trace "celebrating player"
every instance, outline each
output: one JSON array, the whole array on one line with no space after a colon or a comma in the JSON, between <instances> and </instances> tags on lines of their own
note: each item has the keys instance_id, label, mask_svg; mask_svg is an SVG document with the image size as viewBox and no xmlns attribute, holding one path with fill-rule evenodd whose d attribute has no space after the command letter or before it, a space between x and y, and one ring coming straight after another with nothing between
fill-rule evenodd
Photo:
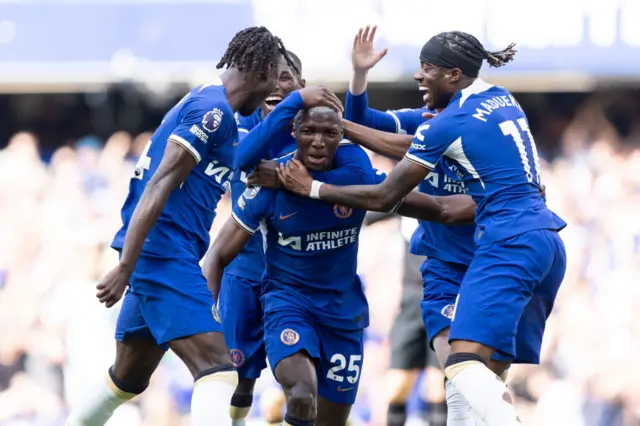
<instances>
[{"instance_id":1,"label":"celebrating player","mask_svg":"<svg viewBox=\"0 0 640 426\"><path fill-rule=\"evenodd\" d=\"M266 354L263 339L263 314L260 302L261 287L260 280L264 271L264 257L262 236L258 230L234 260L226 267L222 282L218 303L226 342L231 351L232 362L238 370L239 383L231 401L230 413L235 426L243 425L253 402L253 391L256 380L266 365ZM337 109L341 108L340 100L330 90L319 87L312 87L299 91L277 108L275 107L292 92L304 88L305 82L301 75L301 62L292 52L288 52L295 65L282 67L276 88L266 99L256 113L248 117L238 117L239 144L235 151L236 165L246 169L258 163L263 158L277 158L296 149L290 123L297 112L302 108L317 105L329 105ZM239 168L234 171L230 188L232 203L236 204L247 184L247 173ZM349 153L360 148L353 146L340 150L336 158L338 166L351 167ZM273 415L281 412L282 405L276 397L272 404L280 404L279 409L268 410L267 421L271 424L278 424L283 420ZM356 160L354 167L361 167ZM280 184L274 172L274 180ZM345 171L340 169L330 173Z\"/></svg>"},{"instance_id":2,"label":"celebrating player","mask_svg":"<svg viewBox=\"0 0 640 426\"><path fill-rule=\"evenodd\" d=\"M283 57L291 64L281 41L263 27L250 27L235 34L217 68L227 67L216 83L196 87L168 112L141 156L131 180L129 194L122 209L123 226L113 240L112 247L120 252L120 263L99 283L97 297L108 307L114 306L128 286L116 327L116 359L103 386L87 392L87 400L72 412L68 425L104 425L118 406L143 392L167 348L171 348L187 366L195 381L191 407L191 423L195 426L231 424L228 405L237 383L237 376L224 341L216 308L211 306L212 297L198 263L209 246L209 232L218 202L227 187L233 159L233 147L238 135L233 113L251 114L274 89Z\"/></svg>"},{"instance_id":3,"label":"celebrating player","mask_svg":"<svg viewBox=\"0 0 640 426\"><path fill-rule=\"evenodd\" d=\"M475 225L449 226L433 222L422 221L412 236L410 250L413 254L427 257L420 268L423 282L422 304L413 306L403 302L401 318L410 318L409 312L422 307L422 315L430 346L436 351L442 370L449 354L448 331L453 306L463 277L471 261L475 247L473 239ZM386 49L376 53L373 46L376 27L367 27L359 30L355 38L352 53L353 72L346 98L345 118L374 129L401 134L414 134L419 126L425 121L424 113L435 113L425 108L396 110L383 112L368 107L367 90L367 72L385 56ZM371 150L399 162L406 153L412 138L408 136L398 138L365 129L350 122L345 122L345 132L351 140ZM457 166L444 159L438 162L430 176L419 184L418 190L426 194L440 196L467 193L456 174ZM445 388L448 407L447 426L465 425L474 416L469 406L448 381ZM390 377L395 379L394 383L402 383L397 389L411 389L417 377L415 361L400 363L402 356L392 353L392 368ZM407 392L392 394L388 414L388 426L403 426L406 419L406 402ZM429 424L444 425L444 421L437 410L433 410ZM396 340L403 338L402 353L406 357L407 334L396 333ZM416 342L410 347L421 348L423 342ZM419 339L421 333L413 333ZM437 373L431 368L430 375Z\"/></svg>"},{"instance_id":4,"label":"celebrating player","mask_svg":"<svg viewBox=\"0 0 640 426\"><path fill-rule=\"evenodd\" d=\"M266 365L266 354L263 341L262 310L259 300L261 288L259 282L264 270L264 254L262 246L262 236L257 231L240 253L226 268L223 278L218 303L226 343L231 352L231 359L238 372L238 385L231 399L230 415L234 426L243 425L252 405L255 382ZM255 113L245 118L236 113L240 146L235 150L237 154L244 139L252 128L265 118L278 103L292 91L304 87L305 83L301 76L301 63L297 56L287 51L295 66L282 66L275 90L266 99ZM229 189L232 203L236 204L247 183L247 173L239 169L235 169ZM270 424L279 424L282 420L281 412L284 401L284 395L280 398L274 398L273 402L277 407L267 410L266 420ZM274 158L292 151L292 147L284 147L281 151L272 153Z\"/></svg>"},{"instance_id":5,"label":"celebrating player","mask_svg":"<svg viewBox=\"0 0 640 426\"><path fill-rule=\"evenodd\" d=\"M220 232L206 258L206 275L214 294L219 288L224 267L240 252L260 226L266 242L266 268L262 283L262 303L264 310L264 337L267 355L275 376L285 390L287 405L285 424L296 426L305 425L345 424L355 398L360 375L363 330L368 324L368 309L361 283L356 273L358 236L365 212L301 198L282 190L254 187L246 190L234 206L233 215ZM340 115L327 107L307 109L296 116L297 158L315 173L316 177L324 176L338 182L358 182L370 184L380 180L374 173L368 158L362 149L357 147L362 165L361 171L331 175L333 157L343 136ZM444 206L422 194L415 194L400 208L407 214L414 212L443 220L466 221L473 217L474 204L465 195L459 198L459 209L452 205ZM271 120L278 109L286 107L285 100L265 121ZM316 390L319 397L316 417ZM287 161L293 154L278 161Z\"/></svg>"},{"instance_id":6,"label":"celebrating player","mask_svg":"<svg viewBox=\"0 0 640 426\"><path fill-rule=\"evenodd\" d=\"M426 90L425 101L429 109L444 109L436 117L418 128L409 152L380 185L341 187L310 181L302 165L290 163L278 170L285 185L299 194L357 208L384 210L400 201L432 171L442 156L454 161L463 173L465 185L477 203L475 240L478 246L468 271L463 279L457 301L453 308L450 332L451 353L446 362L445 375L489 426L519 425L519 421L506 387L486 365L495 352L521 362L537 364L545 324L566 269L565 249L558 233L567 224L547 208L539 193L541 184L537 151L524 113L514 97L503 88L491 85L477 78L484 59L493 67L502 66L514 57L513 45L500 52L488 52L474 36L460 32L446 32L433 37L423 46L420 56L421 67L415 77Z\"/></svg>"}]
</instances>

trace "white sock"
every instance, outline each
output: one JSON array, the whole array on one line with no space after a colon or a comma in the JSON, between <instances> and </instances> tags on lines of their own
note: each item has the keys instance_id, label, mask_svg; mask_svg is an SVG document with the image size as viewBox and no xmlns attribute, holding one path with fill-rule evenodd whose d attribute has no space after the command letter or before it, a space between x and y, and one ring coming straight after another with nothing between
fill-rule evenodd
<instances>
[{"instance_id":1,"label":"white sock","mask_svg":"<svg viewBox=\"0 0 640 426\"><path fill-rule=\"evenodd\" d=\"M237 371L224 371L202 377L195 382L191 403L191 426L232 426L232 421L229 412L230 403L238 382Z\"/></svg>"},{"instance_id":2,"label":"white sock","mask_svg":"<svg viewBox=\"0 0 640 426\"><path fill-rule=\"evenodd\" d=\"M239 419L232 419L232 426L245 426L246 424L246 420L245 418L241 418Z\"/></svg>"},{"instance_id":3,"label":"white sock","mask_svg":"<svg viewBox=\"0 0 640 426\"><path fill-rule=\"evenodd\" d=\"M481 362L475 361L467 361L450 366L445 369L445 373L458 391L463 395L487 426L522 426L518 418L505 384Z\"/></svg>"},{"instance_id":4,"label":"white sock","mask_svg":"<svg viewBox=\"0 0 640 426\"><path fill-rule=\"evenodd\" d=\"M123 391L116 386L108 375L106 380L100 382L100 385L93 389L87 390L77 406L73 408L67 421L65 426L103 426L112 416L114 412L118 407L138 395L129 393Z\"/></svg>"},{"instance_id":5,"label":"white sock","mask_svg":"<svg viewBox=\"0 0 640 426\"><path fill-rule=\"evenodd\" d=\"M477 414L475 414L466 399L459 393L450 380L447 380L445 387L446 391L447 415L447 426L484 426L484 424Z\"/></svg>"}]
</instances>

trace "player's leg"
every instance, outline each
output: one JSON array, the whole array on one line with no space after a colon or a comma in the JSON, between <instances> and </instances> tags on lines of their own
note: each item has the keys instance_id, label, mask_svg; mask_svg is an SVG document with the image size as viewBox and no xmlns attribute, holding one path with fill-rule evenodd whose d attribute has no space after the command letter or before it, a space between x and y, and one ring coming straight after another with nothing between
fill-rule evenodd
<instances>
[{"instance_id":1,"label":"player's leg","mask_svg":"<svg viewBox=\"0 0 640 426\"><path fill-rule=\"evenodd\" d=\"M144 297L140 306L146 322L156 341L162 344L167 344L186 365L194 379L194 388L191 403L191 422L192 426L231 425L229 410L231 399L238 382L237 375L222 333L222 327L219 314L216 308L212 308L213 298L196 258L159 259L153 258L143 262L139 260L132 278L132 288ZM136 274L147 279L135 280Z\"/></svg>"},{"instance_id":2,"label":"player's leg","mask_svg":"<svg viewBox=\"0 0 640 426\"><path fill-rule=\"evenodd\" d=\"M427 351L427 366L425 370L425 384L427 388L427 407L426 420L430 426L447 426L448 409L446 398L446 394L444 382L445 376L439 364L435 353L430 348L426 347Z\"/></svg>"},{"instance_id":3,"label":"player's leg","mask_svg":"<svg viewBox=\"0 0 640 426\"><path fill-rule=\"evenodd\" d=\"M387 373L386 384L389 394L389 404L387 414L387 426L403 426L407 420L406 404L420 373L425 368L426 354L425 347L426 335L420 312L421 293L407 293L403 297L399 313L396 318L390 334L391 352L391 359L390 368Z\"/></svg>"},{"instance_id":4,"label":"player's leg","mask_svg":"<svg viewBox=\"0 0 640 426\"><path fill-rule=\"evenodd\" d=\"M263 298L264 314L264 338L269 364L273 370L276 379L282 387L285 395L286 405L286 411L283 425L298 426L312 426L316 424L317 404L317 383L315 362L320 358L319 338L316 329L301 309L277 294L267 292Z\"/></svg>"},{"instance_id":5,"label":"player's leg","mask_svg":"<svg viewBox=\"0 0 640 426\"><path fill-rule=\"evenodd\" d=\"M446 426L484 426L485 424L473 409L465 398L453 385L453 383L444 376L444 381L445 395L447 407L447 415ZM431 344L436 354L437 361L443 373L451 348L449 342L449 326L443 329L431 340Z\"/></svg>"},{"instance_id":6,"label":"player's leg","mask_svg":"<svg viewBox=\"0 0 640 426\"><path fill-rule=\"evenodd\" d=\"M515 358L510 359L496 352L488 364L489 368L499 376L504 383L507 379L508 370L512 362L522 364L540 364L540 352L547 318L551 313L557 293L566 273L566 255L563 242L557 233L548 231L546 235L550 240L551 246L556 248L554 261L547 275L535 289L533 296L525 308L519 322L515 340Z\"/></svg>"},{"instance_id":7,"label":"player's leg","mask_svg":"<svg viewBox=\"0 0 640 426\"><path fill-rule=\"evenodd\" d=\"M316 425L317 409L317 381L314 362L311 356L305 351L301 351L282 359L278 363L274 372L276 378L283 388L285 394L286 404L286 412L283 424L289 426L311 426Z\"/></svg>"},{"instance_id":8,"label":"player's leg","mask_svg":"<svg viewBox=\"0 0 640 426\"><path fill-rule=\"evenodd\" d=\"M488 426L499 425L520 425L507 387L486 365L496 350L508 356L515 357L515 336L520 318L536 289L550 271L555 260L556 250L546 235L546 231L531 231L498 243L479 246L468 272L463 281L457 301L450 332L451 354L447 361L445 373L459 392L463 394L477 413L484 419Z\"/></svg>"},{"instance_id":9,"label":"player's leg","mask_svg":"<svg viewBox=\"0 0 640 426\"><path fill-rule=\"evenodd\" d=\"M212 424L221 425L231 425L229 410L230 403L238 383L237 373L231 361L230 355L221 331L200 333L187 337L172 340L168 345L185 364L194 378L194 389L191 404L191 425L196 426L204 426Z\"/></svg>"},{"instance_id":10,"label":"player's leg","mask_svg":"<svg viewBox=\"0 0 640 426\"><path fill-rule=\"evenodd\" d=\"M423 299L421 303L422 317L430 340L429 344L434 351L439 365L443 372L450 353L449 330L457 296L467 268L462 265L457 265L431 258L426 260L421 267L423 279ZM483 424L474 418L477 417L466 400L447 379L444 384L447 409L447 426L470 426Z\"/></svg>"},{"instance_id":11,"label":"player's leg","mask_svg":"<svg viewBox=\"0 0 640 426\"><path fill-rule=\"evenodd\" d=\"M352 404L335 403L319 395L318 396L318 415L316 423L316 426L347 426Z\"/></svg>"},{"instance_id":12,"label":"player's leg","mask_svg":"<svg viewBox=\"0 0 640 426\"><path fill-rule=\"evenodd\" d=\"M262 319L263 314L260 302L260 285L256 282L229 274L224 274L218 304L220 311L226 344L230 349L231 359L238 372L238 385L231 400L230 413L234 426L241 426L245 424L245 419L249 413L253 400L253 391L255 383L261 372L266 366L266 353L264 348Z\"/></svg>"},{"instance_id":13,"label":"player's leg","mask_svg":"<svg viewBox=\"0 0 640 426\"><path fill-rule=\"evenodd\" d=\"M318 331L320 338L321 357L317 367L318 396L323 398L323 404L318 406L317 426L345 426L347 422L351 408L356 399L363 362L363 356L364 334L363 330L342 330L319 326Z\"/></svg>"},{"instance_id":14,"label":"player's leg","mask_svg":"<svg viewBox=\"0 0 640 426\"><path fill-rule=\"evenodd\" d=\"M109 368L104 381L93 389L87 389L78 405L72 409L66 426L102 426L111 418L115 410L120 406L143 392L148 386L151 377L167 349L159 346L148 330L140 310L138 297L129 291L125 295L116 326L116 358L114 364Z\"/></svg>"}]
</instances>

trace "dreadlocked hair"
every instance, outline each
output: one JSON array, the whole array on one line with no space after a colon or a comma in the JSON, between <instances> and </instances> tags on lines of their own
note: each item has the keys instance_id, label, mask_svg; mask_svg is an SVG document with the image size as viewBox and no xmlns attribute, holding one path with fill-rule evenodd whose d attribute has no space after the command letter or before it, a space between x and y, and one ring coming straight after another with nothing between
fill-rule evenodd
<instances>
[{"instance_id":1,"label":"dreadlocked hair","mask_svg":"<svg viewBox=\"0 0 640 426\"><path fill-rule=\"evenodd\" d=\"M283 56L288 64L299 73L298 68L289 55L280 38L273 35L266 27L261 26L259 27L250 27L240 31L234 36L220 61L215 68L219 69L224 67L229 68L233 67L246 72L253 71L257 72L260 76L266 76L268 68L268 64L273 61L273 57Z\"/></svg>"},{"instance_id":2,"label":"dreadlocked hair","mask_svg":"<svg viewBox=\"0 0 640 426\"><path fill-rule=\"evenodd\" d=\"M466 56L473 61L481 63L485 59L491 67L501 67L512 61L517 51L513 49L516 43L511 43L508 47L500 51L492 52L487 51L477 38L470 34L458 31L444 32L436 36L446 47L453 51L457 52Z\"/></svg>"}]
</instances>

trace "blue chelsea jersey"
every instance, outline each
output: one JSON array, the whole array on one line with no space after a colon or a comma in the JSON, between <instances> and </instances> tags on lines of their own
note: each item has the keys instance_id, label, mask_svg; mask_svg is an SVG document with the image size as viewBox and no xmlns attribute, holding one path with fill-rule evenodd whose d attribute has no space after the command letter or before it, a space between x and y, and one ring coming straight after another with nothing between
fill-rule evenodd
<instances>
[{"instance_id":1,"label":"blue chelsea jersey","mask_svg":"<svg viewBox=\"0 0 640 426\"><path fill-rule=\"evenodd\" d=\"M256 164L262 158L279 158L296 150L296 142L292 135L290 122L298 111L304 107L301 96L295 90L264 119L260 110L248 117L242 117L236 113L240 142L235 152L235 162L245 167L250 164ZM226 268L225 272L257 282L261 278L264 271L264 255L263 239L257 231L241 252ZM325 173L329 179L340 179L349 176L353 173L366 173L366 163L370 164L367 159L363 162L364 151L358 147L346 141L341 142L334 158L334 169ZM240 168L236 168L231 179L231 195L234 206L246 187L247 172Z\"/></svg>"},{"instance_id":2,"label":"blue chelsea jersey","mask_svg":"<svg viewBox=\"0 0 640 426\"><path fill-rule=\"evenodd\" d=\"M209 246L209 234L218 202L226 190L232 170L234 146L237 142L238 133L233 111L227 100L224 85L218 80L215 84L202 85L193 89L166 113L161 124L153 134L138 162L130 182L129 192L121 212L123 226L117 233L112 243L113 249L122 249L131 218L145 187L157 169L163 156L168 140L181 146L192 155L197 164L185 181L171 193L160 216L148 235L143 248L143 253L166 257L195 257L201 260Z\"/></svg>"},{"instance_id":3,"label":"blue chelsea jersey","mask_svg":"<svg viewBox=\"0 0 640 426\"><path fill-rule=\"evenodd\" d=\"M243 229L252 234L260 230L263 234L266 246L266 268L263 282L272 284L268 290L281 292L298 303L310 307L321 323L332 327L357 329L368 326L368 307L361 283L356 273L359 234L366 211L297 196L285 190L276 190L256 188L247 188L233 208L233 217ZM374 184L377 178L363 149L353 146L361 152L362 170L345 174L337 179L331 179L327 172L311 174L317 179L338 185L359 184ZM284 162L291 158L290 154L279 161Z\"/></svg>"},{"instance_id":4,"label":"blue chelsea jersey","mask_svg":"<svg viewBox=\"0 0 640 426\"><path fill-rule=\"evenodd\" d=\"M263 274L265 267L263 240L261 233L258 231L252 237L242 250L230 264L226 267L225 272L230 274L248 279L256 283L259 282ZM262 113L259 108L255 113L248 117L244 117L236 113L236 120L238 127L239 140L241 144L244 139L254 127L261 123L262 119ZM240 169L235 169L230 182L230 195L232 202L232 206L236 204L246 188L248 173ZM280 145L282 151L276 152L275 148L269 149L273 157L279 157L292 151L295 150L295 140L289 135L284 135L289 138Z\"/></svg>"},{"instance_id":5,"label":"blue chelsea jersey","mask_svg":"<svg viewBox=\"0 0 640 426\"><path fill-rule=\"evenodd\" d=\"M562 230L567 224L549 209L540 195L539 160L534 140L531 134L526 116L514 97L505 89L477 79L474 83L454 96L447 108L431 120L418 128L406 158L429 169L433 169L443 156L458 165L469 193L478 205L476 213L476 244L483 244L496 242L531 230L540 229Z\"/></svg>"},{"instance_id":6,"label":"blue chelsea jersey","mask_svg":"<svg viewBox=\"0 0 640 426\"><path fill-rule=\"evenodd\" d=\"M418 221L419 225L413 233L410 243L410 252L416 255L425 256L459 264L469 265L473 257L475 246L474 239L475 225L469 225L449 226L434 222ZM413 109L387 110L386 112L378 111L367 106L366 95L366 90L362 95L354 96L347 92L347 105L345 109L346 118L358 123L378 130L402 134L414 134L419 126L426 121L421 115L426 112L435 113L425 107ZM460 194L466 194L467 190L461 179L461 172L456 164L445 158L436 164L434 169L418 187L419 192L435 196L444 196Z\"/></svg>"}]
</instances>

